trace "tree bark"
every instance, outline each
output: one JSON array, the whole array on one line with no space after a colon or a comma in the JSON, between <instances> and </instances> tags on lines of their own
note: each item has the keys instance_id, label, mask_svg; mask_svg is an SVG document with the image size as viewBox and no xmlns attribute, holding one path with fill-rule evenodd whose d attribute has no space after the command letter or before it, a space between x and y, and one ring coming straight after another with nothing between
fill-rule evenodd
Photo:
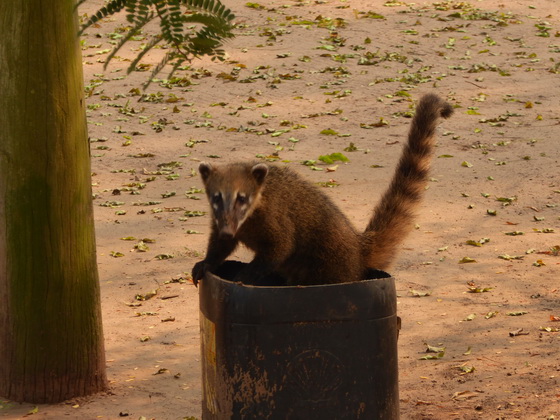
<instances>
[{"instance_id":1,"label":"tree bark","mask_svg":"<svg viewBox=\"0 0 560 420\"><path fill-rule=\"evenodd\" d=\"M11 400L39 403L51 403L104 390L107 386L103 340L91 194L90 160L85 111L81 53L77 33L76 0L7 0L0 6L0 396Z\"/></svg>"}]
</instances>

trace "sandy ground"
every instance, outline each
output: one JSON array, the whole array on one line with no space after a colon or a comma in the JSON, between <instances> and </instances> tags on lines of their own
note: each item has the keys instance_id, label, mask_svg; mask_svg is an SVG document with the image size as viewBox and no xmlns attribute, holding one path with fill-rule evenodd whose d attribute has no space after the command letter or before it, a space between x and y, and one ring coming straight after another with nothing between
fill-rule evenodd
<instances>
[{"instance_id":1,"label":"sandy ground","mask_svg":"<svg viewBox=\"0 0 560 420\"><path fill-rule=\"evenodd\" d=\"M399 343L401 419L560 419L560 335L555 317L560 316L559 263L554 247L560 244L559 112L560 108L560 12L555 0L418 3L328 0L324 1L263 0L248 7L245 2L227 2L237 16L237 38L225 45L230 58L224 63L198 61L178 73L181 83L153 83L142 101L136 90L149 74L141 71L124 78L127 61L150 36L134 41L103 71L103 63L125 19L120 15L89 31L84 38L83 51L91 143L94 199L108 373L110 392L53 405L18 404L0 400L0 417L111 419L123 417L159 420L201 417L201 383L197 289L187 279L192 266L205 252L209 221L206 203L196 169L200 160L220 162L276 157L314 182L336 181L339 186L324 189L360 229L364 227L374 204L389 182L410 122L406 114L423 93L436 92L456 106L456 115L441 125L431 182L417 220L417 229L409 236L391 273L396 277L399 314L403 322ZM300 162L341 151L351 160L330 173L322 163L314 170ZM428 345L446 348L438 360L421 360ZM82 6L80 14L91 13L103 2L90 0ZM158 294L146 301L134 300L155 290ZM241 249L234 257L245 260L251 256ZM158 50L145 63L157 63ZM334 135L320 134L328 128Z\"/></svg>"}]
</instances>

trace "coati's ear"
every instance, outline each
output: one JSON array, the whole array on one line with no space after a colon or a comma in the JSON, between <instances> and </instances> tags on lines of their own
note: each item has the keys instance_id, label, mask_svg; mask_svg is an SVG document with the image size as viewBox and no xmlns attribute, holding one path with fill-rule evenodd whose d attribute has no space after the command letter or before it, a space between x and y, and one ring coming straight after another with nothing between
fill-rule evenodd
<instances>
[{"instance_id":1,"label":"coati's ear","mask_svg":"<svg viewBox=\"0 0 560 420\"><path fill-rule=\"evenodd\" d=\"M254 165L251 170L251 172L253 176L259 185L263 183L267 175L269 170L268 166L262 163L261 163Z\"/></svg>"},{"instance_id":2,"label":"coati's ear","mask_svg":"<svg viewBox=\"0 0 560 420\"><path fill-rule=\"evenodd\" d=\"M199 166L199 173L200 173L203 180L204 181L206 181L212 172L213 170L212 165L206 162L201 162Z\"/></svg>"}]
</instances>

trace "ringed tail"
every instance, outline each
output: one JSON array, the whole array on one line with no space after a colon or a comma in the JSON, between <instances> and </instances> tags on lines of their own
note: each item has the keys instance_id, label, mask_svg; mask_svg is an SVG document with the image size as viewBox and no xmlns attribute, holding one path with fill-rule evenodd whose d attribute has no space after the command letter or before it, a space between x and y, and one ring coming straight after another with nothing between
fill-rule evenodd
<instances>
[{"instance_id":1,"label":"ringed tail","mask_svg":"<svg viewBox=\"0 0 560 420\"><path fill-rule=\"evenodd\" d=\"M412 223L415 211L419 204L428 181L429 167L435 143L435 132L440 118L448 118L453 114L453 107L435 94L427 94L420 99L409 130L408 138L390 185L375 208L372 216L363 235L364 239L364 262L367 267L386 271L396 257L398 248L403 239L409 234L413 227Z\"/></svg>"}]
</instances>

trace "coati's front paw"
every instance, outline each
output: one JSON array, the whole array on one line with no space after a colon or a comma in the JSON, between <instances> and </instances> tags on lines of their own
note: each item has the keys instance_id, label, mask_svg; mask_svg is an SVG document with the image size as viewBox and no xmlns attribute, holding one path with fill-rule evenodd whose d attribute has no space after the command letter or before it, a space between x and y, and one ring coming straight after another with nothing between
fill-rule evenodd
<instances>
[{"instance_id":1,"label":"coati's front paw","mask_svg":"<svg viewBox=\"0 0 560 420\"><path fill-rule=\"evenodd\" d=\"M204 260L200 261L193 266L192 273L193 282L195 286L197 286L199 281L203 278L206 272L211 270L211 266Z\"/></svg>"}]
</instances>

